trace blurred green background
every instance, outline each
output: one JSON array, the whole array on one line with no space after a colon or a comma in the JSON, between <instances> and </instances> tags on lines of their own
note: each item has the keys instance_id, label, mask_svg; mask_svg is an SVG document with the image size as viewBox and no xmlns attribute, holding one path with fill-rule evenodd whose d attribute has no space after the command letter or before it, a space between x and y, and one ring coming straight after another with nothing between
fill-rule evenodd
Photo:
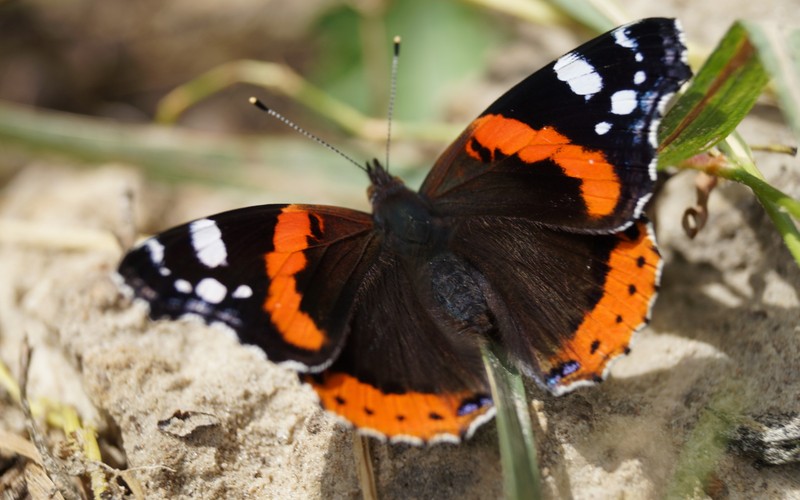
<instances>
[{"instance_id":1,"label":"blurred green background","mask_svg":"<svg viewBox=\"0 0 800 500\"><path fill-rule=\"evenodd\" d=\"M252 162L304 170L308 165L335 162L334 156L252 109L246 99L253 94L304 127L332 142L360 161L383 155L393 36L403 37L394 116L397 124L393 153L399 170L425 171L445 145L479 112L508 87L594 31L561 14L548 4L449 0L349 1L314 0L301 2L239 0L229 3L179 0L171 1L74 0L67 2L9 0L0 2L0 144L6 151L0 168L6 178L30 156L7 156L11 152L52 152L94 162L121 161L138 165L160 178L187 178L252 185L252 177L237 181L237 173L226 172L225 178L213 170ZM270 62L294 71L327 96L372 119L369 135L347 129L337 122L338 115L321 110L306 98L233 81L238 78L234 63L243 60ZM175 120L184 129L258 138L258 142L209 141L181 134L155 144L147 127L117 128L117 124L152 125L169 92L224 64L225 83L204 81L176 99L186 108ZM33 109L75 113L70 115L32 113ZM114 120L97 122L78 119L79 115Z\"/></svg>"}]
</instances>

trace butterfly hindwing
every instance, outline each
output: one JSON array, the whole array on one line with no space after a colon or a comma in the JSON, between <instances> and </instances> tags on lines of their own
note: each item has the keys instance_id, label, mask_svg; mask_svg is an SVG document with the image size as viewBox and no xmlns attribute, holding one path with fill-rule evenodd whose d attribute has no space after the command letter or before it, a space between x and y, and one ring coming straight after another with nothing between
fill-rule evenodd
<instances>
[{"instance_id":1,"label":"butterfly hindwing","mask_svg":"<svg viewBox=\"0 0 800 500\"><path fill-rule=\"evenodd\" d=\"M267 205L236 210L193 221L146 240L126 255L118 270L125 283L133 289L135 295L148 301L152 318L176 318L187 315L199 316L208 323L222 323L233 329L242 342L260 346L274 362L288 362L300 370L318 371L331 362L342 345L349 311L362 276L378 251L373 238L371 217L363 213L340 208L296 205Z\"/></svg>"},{"instance_id":2,"label":"butterfly hindwing","mask_svg":"<svg viewBox=\"0 0 800 500\"><path fill-rule=\"evenodd\" d=\"M587 43L538 71L507 92L474 121L438 160L420 190L441 214L456 216L488 215L523 217L551 226L577 232L612 232L628 226L640 213L654 186L655 174L656 131L665 102L690 75L679 28L672 19L648 19L618 28Z\"/></svg>"},{"instance_id":3,"label":"butterfly hindwing","mask_svg":"<svg viewBox=\"0 0 800 500\"><path fill-rule=\"evenodd\" d=\"M661 261L649 223L641 219L624 232L608 235L589 235L552 230L524 219L504 219L493 217L474 217L457 224L452 241L453 251L481 272L490 285L490 307L498 323L499 338L509 355L523 370L553 394L561 394L581 385L601 381L605 376L610 362L628 351L633 333L646 324L657 290ZM508 277L508 269L514 269L514 279Z\"/></svg>"},{"instance_id":4,"label":"butterfly hindwing","mask_svg":"<svg viewBox=\"0 0 800 500\"><path fill-rule=\"evenodd\" d=\"M420 267L410 272L397 257L387 253L367 273L350 321L351 331L345 346L334 364L321 374L305 377L318 394L324 407L340 415L364 431L387 437L393 441L424 442L439 440L456 441L493 415L494 411L477 339L463 332L444 327L438 305L420 284L426 281L416 279L427 272Z\"/></svg>"}]
</instances>

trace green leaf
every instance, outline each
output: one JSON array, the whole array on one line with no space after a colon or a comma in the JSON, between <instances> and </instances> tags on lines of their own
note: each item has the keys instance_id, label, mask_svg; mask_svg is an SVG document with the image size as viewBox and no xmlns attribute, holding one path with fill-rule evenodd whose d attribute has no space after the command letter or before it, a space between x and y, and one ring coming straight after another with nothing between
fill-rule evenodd
<instances>
[{"instance_id":1,"label":"green leaf","mask_svg":"<svg viewBox=\"0 0 800 500\"><path fill-rule=\"evenodd\" d=\"M666 116L660 130L661 148L659 167L674 165L717 145L730 162L730 167L704 168L687 162L680 166L687 168L698 168L710 174L739 182L751 188L776 226L794 259L800 266L800 233L791 217L800 220L800 202L768 184L758 170L747 145L736 133L735 129L757 100L772 75L774 79L782 111L800 138L800 73L797 60L798 46L798 31L793 32L788 36L781 36L779 30L758 23L737 22L730 29L691 83L689 87Z\"/></svg>"},{"instance_id":2,"label":"green leaf","mask_svg":"<svg viewBox=\"0 0 800 500\"><path fill-rule=\"evenodd\" d=\"M757 57L755 48L749 40L747 30L738 22L731 27L682 95L666 116L659 131L661 148L659 159L659 168L673 165L709 149L732 133L744 117L748 114L765 87L768 77Z\"/></svg>"}]
</instances>

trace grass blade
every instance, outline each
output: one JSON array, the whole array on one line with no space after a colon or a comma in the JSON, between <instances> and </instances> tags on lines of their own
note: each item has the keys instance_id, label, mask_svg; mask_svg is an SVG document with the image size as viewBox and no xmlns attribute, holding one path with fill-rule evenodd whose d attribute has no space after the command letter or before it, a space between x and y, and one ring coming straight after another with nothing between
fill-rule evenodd
<instances>
[{"instance_id":1,"label":"grass blade","mask_svg":"<svg viewBox=\"0 0 800 500\"><path fill-rule=\"evenodd\" d=\"M745 405L742 384L735 380L722 384L715 392L707 407L700 413L697 423L686 439L671 479L664 496L667 500L705 497L704 490L725 455L727 447L727 438L735 423L735 418L740 415Z\"/></svg>"},{"instance_id":2,"label":"grass blade","mask_svg":"<svg viewBox=\"0 0 800 500\"><path fill-rule=\"evenodd\" d=\"M775 225L798 266L800 266L800 233L791 217L800 220L800 202L774 188L766 182L763 175L756 166L750 150L744 140L735 132L719 145L720 151L737 167L732 171L738 175L731 178L743 183L750 187Z\"/></svg>"},{"instance_id":3,"label":"grass blade","mask_svg":"<svg viewBox=\"0 0 800 500\"><path fill-rule=\"evenodd\" d=\"M363 178L363 174L355 168L339 168L335 163L328 171L314 166L330 164L331 153L323 148L309 147L309 141L301 137L270 137L260 138L218 134L190 130L185 128L123 123L73 114L27 107L0 100L0 147L32 152L36 154L51 153L88 162L122 162L136 165L155 178L172 182L189 181L254 190L272 186L284 186L302 176L314 179L321 178L329 186ZM292 166L287 168L264 169L264 165ZM243 101L242 108L251 106Z\"/></svg>"},{"instance_id":4,"label":"grass blade","mask_svg":"<svg viewBox=\"0 0 800 500\"><path fill-rule=\"evenodd\" d=\"M484 347L483 352L484 364L488 372L496 413L497 429L506 498L513 499L541 499L540 479L534 438L525 390L521 377L518 372L502 359L502 354L493 347Z\"/></svg>"}]
</instances>

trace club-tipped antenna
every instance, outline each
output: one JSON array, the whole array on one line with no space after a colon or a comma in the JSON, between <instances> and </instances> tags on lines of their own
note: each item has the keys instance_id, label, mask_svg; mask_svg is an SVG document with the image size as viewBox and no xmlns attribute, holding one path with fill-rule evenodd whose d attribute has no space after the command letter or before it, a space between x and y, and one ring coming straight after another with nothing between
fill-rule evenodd
<instances>
[{"instance_id":1,"label":"club-tipped antenna","mask_svg":"<svg viewBox=\"0 0 800 500\"><path fill-rule=\"evenodd\" d=\"M397 77L401 40L401 36L395 36L393 40L393 53L391 69L390 84L390 90L387 117L387 135L386 146L385 167L388 172L389 168L389 163L391 140L392 124L397 83Z\"/></svg>"},{"instance_id":2,"label":"club-tipped antenna","mask_svg":"<svg viewBox=\"0 0 800 500\"><path fill-rule=\"evenodd\" d=\"M360 169L366 172L368 171L366 167L360 164L337 148L319 137L304 129L276 111L268 107L256 97L250 97L249 102L257 108L262 111L277 119L292 129L326 148L332 151L356 166Z\"/></svg>"}]
</instances>

